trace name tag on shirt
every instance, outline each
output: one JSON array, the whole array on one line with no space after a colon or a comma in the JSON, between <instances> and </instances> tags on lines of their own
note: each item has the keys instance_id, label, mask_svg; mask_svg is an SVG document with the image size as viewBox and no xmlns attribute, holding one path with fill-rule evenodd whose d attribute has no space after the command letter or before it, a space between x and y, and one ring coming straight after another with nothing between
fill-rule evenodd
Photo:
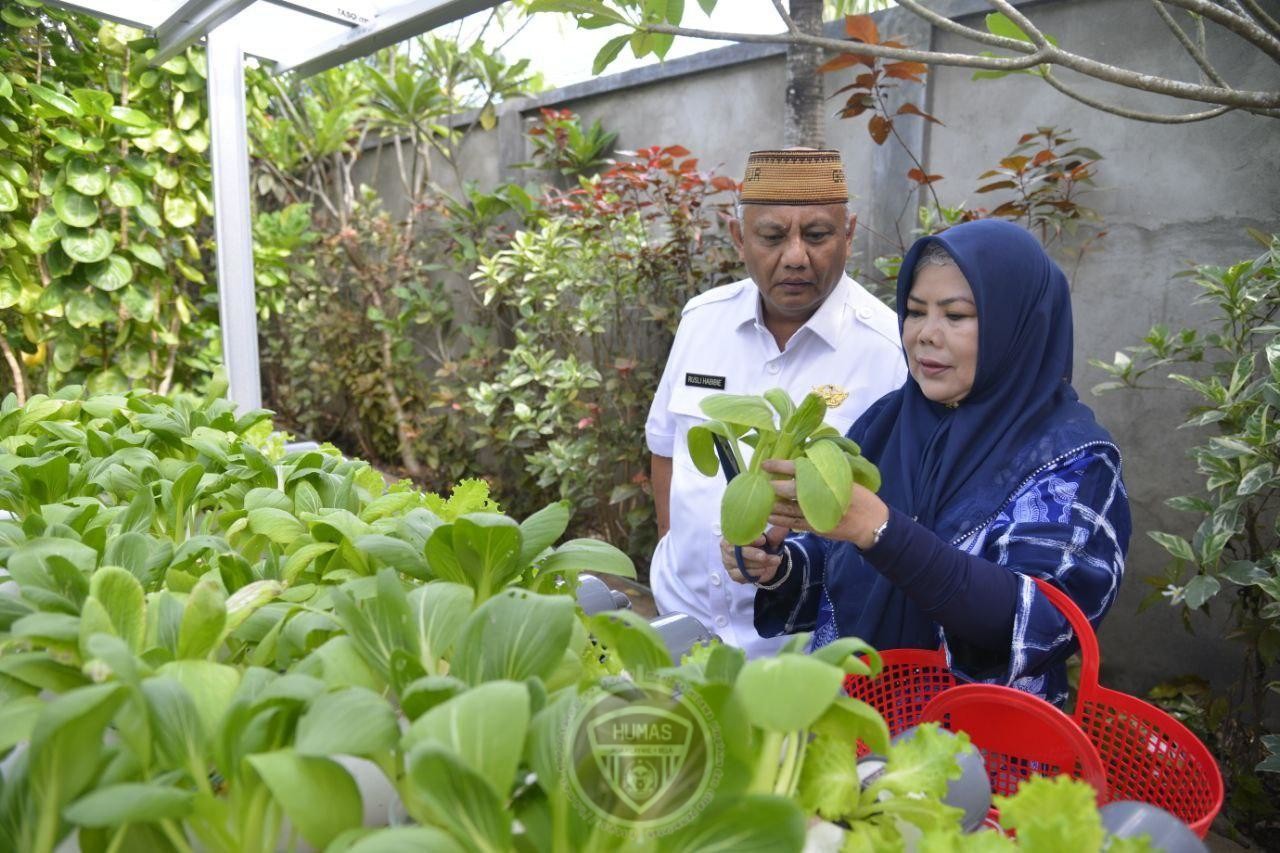
<instances>
[{"instance_id":1,"label":"name tag on shirt","mask_svg":"<svg viewBox=\"0 0 1280 853\"><path fill-rule=\"evenodd\" d=\"M726 386L726 378L723 376L719 376L691 373L686 373L686 378L685 382L686 386L717 389L724 390Z\"/></svg>"}]
</instances>

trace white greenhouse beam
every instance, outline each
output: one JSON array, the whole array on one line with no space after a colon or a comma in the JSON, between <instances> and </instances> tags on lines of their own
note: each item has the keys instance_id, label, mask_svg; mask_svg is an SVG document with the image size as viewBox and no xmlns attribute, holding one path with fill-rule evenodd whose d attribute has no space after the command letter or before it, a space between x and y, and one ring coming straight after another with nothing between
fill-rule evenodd
<instances>
[{"instance_id":1,"label":"white greenhouse beam","mask_svg":"<svg viewBox=\"0 0 1280 853\"><path fill-rule=\"evenodd\" d=\"M152 4L140 3L121 4L118 0L43 0L46 5L72 12L84 14L123 25L150 31L165 19L164 13Z\"/></svg>"},{"instance_id":2,"label":"white greenhouse beam","mask_svg":"<svg viewBox=\"0 0 1280 853\"><path fill-rule=\"evenodd\" d=\"M156 52L150 61L152 65L160 65L177 55L219 26L253 4L256 0L187 0L164 21L154 29L158 44Z\"/></svg>"},{"instance_id":3,"label":"white greenhouse beam","mask_svg":"<svg viewBox=\"0 0 1280 853\"><path fill-rule=\"evenodd\" d=\"M229 384L228 395L240 413L262 405L255 294L249 163L243 52L235 26L222 26L207 34L207 83L211 137L219 305L224 365Z\"/></svg>"},{"instance_id":4,"label":"white greenhouse beam","mask_svg":"<svg viewBox=\"0 0 1280 853\"><path fill-rule=\"evenodd\" d=\"M479 11L499 5L502 0L412 0L382 12L369 23L315 47L311 58L292 64L277 63L274 70L277 74L291 71L303 77L312 75L352 60L364 57L381 49L401 42Z\"/></svg>"}]
</instances>

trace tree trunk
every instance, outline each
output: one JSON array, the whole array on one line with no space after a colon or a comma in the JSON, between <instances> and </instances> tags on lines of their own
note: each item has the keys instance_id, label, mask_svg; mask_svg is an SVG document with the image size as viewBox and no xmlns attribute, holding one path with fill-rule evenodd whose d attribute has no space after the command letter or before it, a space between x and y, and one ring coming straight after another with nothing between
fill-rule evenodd
<instances>
[{"instance_id":1,"label":"tree trunk","mask_svg":"<svg viewBox=\"0 0 1280 853\"><path fill-rule=\"evenodd\" d=\"M822 75L817 70L823 59L823 49L814 46L790 44L787 53L786 117L784 131L784 142L786 146L825 147L824 126L824 96ZM823 0L789 0L789 13L801 32L821 36Z\"/></svg>"}]
</instances>

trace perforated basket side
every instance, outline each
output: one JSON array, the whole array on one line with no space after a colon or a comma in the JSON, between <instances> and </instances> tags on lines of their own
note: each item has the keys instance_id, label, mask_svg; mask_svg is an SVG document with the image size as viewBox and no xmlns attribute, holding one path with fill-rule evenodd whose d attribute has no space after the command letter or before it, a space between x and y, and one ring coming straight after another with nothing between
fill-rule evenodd
<instances>
[{"instance_id":1,"label":"perforated basket side","mask_svg":"<svg viewBox=\"0 0 1280 853\"><path fill-rule=\"evenodd\" d=\"M1204 837L1222 805L1224 793L1220 770L1205 746L1179 721L1147 702L1114 690L1099 687L1078 698L1075 719L1097 749L1107 775L1107 800L1139 800L1167 810L1189 825L1200 837Z\"/></svg>"}]
</instances>

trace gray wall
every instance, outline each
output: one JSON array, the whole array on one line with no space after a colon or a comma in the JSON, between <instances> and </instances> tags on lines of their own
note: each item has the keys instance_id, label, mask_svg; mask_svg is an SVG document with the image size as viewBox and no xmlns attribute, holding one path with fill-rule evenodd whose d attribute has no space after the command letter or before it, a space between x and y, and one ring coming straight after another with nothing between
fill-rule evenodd
<instances>
[{"instance_id":1,"label":"gray wall","mask_svg":"<svg viewBox=\"0 0 1280 853\"><path fill-rule=\"evenodd\" d=\"M1144 534L1155 529L1190 531L1184 517L1163 506L1163 499L1199 487L1185 452L1197 435L1174 429L1189 398L1175 391L1115 392L1098 399L1087 390L1105 376L1087 363L1138 341L1153 323L1182 324L1197 320L1190 284L1170 277L1191 262L1225 264L1259 252L1243 228L1280 229L1280 120L1235 113L1199 124L1172 126L1130 122L1087 108L1026 75L976 83L965 69L936 69L925 86L906 87L903 94L941 118L943 127L906 117L899 126L915 149L925 151L927 170L947 176L936 186L943 202L994 206L992 199L974 194L977 176L1009 151L1021 133L1054 124L1103 154L1095 191L1084 200L1103 215L1107 234L1073 271L1076 324L1076 384L1121 445L1136 523L1124 592L1102 629L1106 682L1122 689L1144 690L1163 677L1195 670L1223 687L1239 672L1238 653L1203 616L1195 618L1200 637L1186 634L1172 609L1161 604L1139 615L1136 606L1149 588L1142 580L1164 567L1164 552ZM738 177L749 150L782 145L784 60L773 47L741 45L580 84L506 106L498 130L473 133L465 146L465 173L485 186L519 176L504 165L524 159L519 128L541 105L567 107L619 134L618 149L681 143L710 168ZM1018 4L1064 47L1146 71L1195 78L1195 68L1176 48L1150 5L1132 0L1067 0ZM909 232L914 204L903 221L894 222L906 199L909 162L892 144L877 148L869 139L865 119L830 119L826 142L844 153L859 221L879 233ZM1209 52L1228 80L1254 88L1280 88L1280 68L1212 26ZM973 50L959 36L934 30L899 9L880 15L880 29L941 50ZM1088 92L1136 108L1174 113L1189 111L1186 104L1105 87L1063 71L1062 77ZM980 29L986 3L953 0L932 5ZM864 232L851 265L868 270L871 258L891 249ZM828 77L828 92L850 81L848 71ZM1263 3L1280 15L1280 2ZM1062 258L1070 274L1075 260Z\"/></svg>"}]
</instances>

